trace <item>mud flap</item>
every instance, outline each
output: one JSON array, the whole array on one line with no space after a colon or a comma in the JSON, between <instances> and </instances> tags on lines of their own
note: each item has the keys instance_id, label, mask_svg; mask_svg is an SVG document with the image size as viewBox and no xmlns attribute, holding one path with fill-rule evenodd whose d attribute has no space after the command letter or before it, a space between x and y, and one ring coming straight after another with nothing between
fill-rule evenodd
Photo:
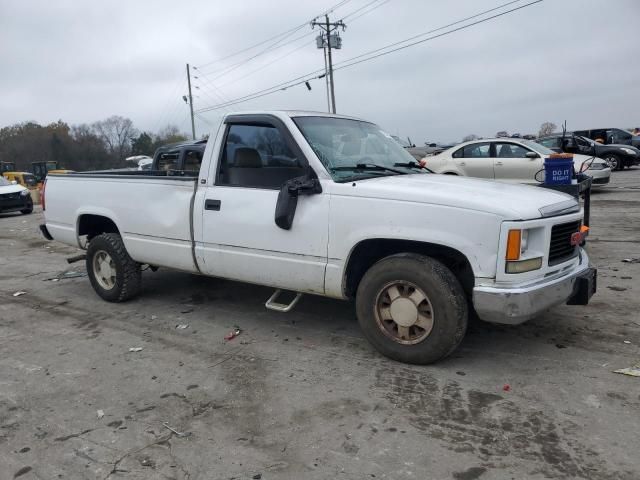
<instances>
[{"instance_id":1,"label":"mud flap","mask_svg":"<svg viewBox=\"0 0 640 480\"><path fill-rule=\"evenodd\" d=\"M577 278L576 279L573 295L566 301L567 305L587 305L590 299L596 291L597 285L597 268L590 268Z\"/></svg>"}]
</instances>

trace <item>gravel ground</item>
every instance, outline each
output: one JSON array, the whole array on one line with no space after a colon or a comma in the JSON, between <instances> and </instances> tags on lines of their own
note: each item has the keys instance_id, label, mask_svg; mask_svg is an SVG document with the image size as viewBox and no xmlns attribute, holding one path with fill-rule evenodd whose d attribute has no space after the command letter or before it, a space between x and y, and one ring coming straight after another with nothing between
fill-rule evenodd
<instances>
[{"instance_id":1,"label":"gravel ground","mask_svg":"<svg viewBox=\"0 0 640 480\"><path fill-rule=\"evenodd\" d=\"M308 296L289 315L267 311L262 305L271 292L264 288L163 270L143 273L144 289L140 298L124 304L108 304L95 295L86 277L52 279L64 272L85 272L83 262L69 266L64 259L77 253L76 249L43 240L37 229L43 214L0 216L0 479L319 479L334 478L357 479L634 479L640 478L640 379L611 372L640 362L640 263L623 263L624 258L640 258L640 168L614 173L612 183L594 194L589 255L599 270L599 290L588 307L558 307L537 319L515 327L474 323L460 349L450 358L434 366L419 367L396 363L376 354L358 330L353 304ZM223 338L236 324L243 332L231 342Z\"/></svg>"}]
</instances>

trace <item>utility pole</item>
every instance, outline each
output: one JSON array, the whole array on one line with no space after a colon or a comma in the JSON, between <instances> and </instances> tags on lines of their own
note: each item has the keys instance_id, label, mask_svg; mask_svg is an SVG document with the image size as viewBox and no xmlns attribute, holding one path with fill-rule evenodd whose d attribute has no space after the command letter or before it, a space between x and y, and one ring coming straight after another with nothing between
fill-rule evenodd
<instances>
[{"instance_id":1,"label":"utility pole","mask_svg":"<svg viewBox=\"0 0 640 480\"><path fill-rule=\"evenodd\" d=\"M194 141L196 139L195 126L194 118L193 101L191 85L190 72L190 67L187 62L186 66L188 85L188 95L190 110L191 121L192 133L192 137Z\"/></svg>"},{"instance_id":2,"label":"utility pole","mask_svg":"<svg viewBox=\"0 0 640 480\"><path fill-rule=\"evenodd\" d=\"M337 31L340 26L344 32L346 25L341 21L331 23L328 15L325 15L325 22L311 21L311 27L319 26L323 32L316 39L317 47L322 48L325 52L325 72L328 84L327 87L327 93L330 113L336 113L335 93L332 58L332 49L341 49L342 45L342 40Z\"/></svg>"}]
</instances>

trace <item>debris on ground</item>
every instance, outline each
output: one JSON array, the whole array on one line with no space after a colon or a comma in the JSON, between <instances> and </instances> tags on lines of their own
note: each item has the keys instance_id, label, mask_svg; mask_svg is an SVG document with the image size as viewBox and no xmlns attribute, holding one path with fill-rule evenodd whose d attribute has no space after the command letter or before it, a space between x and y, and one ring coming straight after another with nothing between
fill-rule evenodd
<instances>
[{"instance_id":1,"label":"debris on ground","mask_svg":"<svg viewBox=\"0 0 640 480\"><path fill-rule=\"evenodd\" d=\"M28 292L22 291L18 291L13 294L13 297L18 297L26 294Z\"/></svg>"},{"instance_id":2,"label":"debris on ground","mask_svg":"<svg viewBox=\"0 0 640 480\"><path fill-rule=\"evenodd\" d=\"M49 281L56 282L60 280L73 278L86 277L88 273L81 271L66 271L60 273L54 277L52 277L45 279L45 281Z\"/></svg>"},{"instance_id":3,"label":"debris on ground","mask_svg":"<svg viewBox=\"0 0 640 480\"><path fill-rule=\"evenodd\" d=\"M624 263L640 263L640 258L626 258L621 261Z\"/></svg>"},{"instance_id":4,"label":"debris on ground","mask_svg":"<svg viewBox=\"0 0 640 480\"><path fill-rule=\"evenodd\" d=\"M631 344L631 341L628 340L624 340L623 343L627 344Z\"/></svg>"},{"instance_id":5,"label":"debris on ground","mask_svg":"<svg viewBox=\"0 0 640 480\"><path fill-rule=\"evenodd\" d=\"M180 432L172 428L167 422L163 422L162 425L166 428L168 429L175 434L180 437L187 437L191 435L191 433L189 432Z\"/></svg>"},{"instance_id":6,"label":"debris on ground","mask_svg":"<svg viewBox=\"0 0 640 480\"><path fill-rule=\"evenodd\" d=\"M225 340L229 341L237 337L242 331L238 326L234 326L232 330L224 336Z\"/></svg>"},{"instance_id":7,"label":"debris on ground","mask_svg":"<svg viewBox=\"0 0 640 480\"><path fill-rule=\"evenodd\" d=\"M129 352L139 352L143 350L143 347L131 347L130 349L129 347Z\"/></svg>"},{"instance_id":8,"label":"debris on ground","mask_svg":"<svg viewBox=\"0 0 640 480\"><path fill-rule=\"evenodd\" d=\"M502 391L509 392L511 390L511 386L508 384L504 384L502 389L504 390Z\"/></svg>"},{"instance_id":9,"label":"debris on ground","mask_svg":"<svg viewBox=\"0 0 640 480\"><path fill-rule=\"evenodd\" d=\"M187 329L189 326L189 324L177 324L175 327L175 328L180 330Z\"/></svg>"},{"instance_id":10,"label":"debris on ground","mask_svg":"<svg viewBox=\"0 0 640 480\"><path fill-rule=\"evenodd\" d=\"M608 286L607 288L614 291L625 291L628 289L624 287L621 287L613 285L614 286Z\"/></svg>"},{"instance_id":11,"label":"debris on ground","mask_svg":"<svg viewBox=\"0 0 640 480\"><path fill-rule=\"evenodd\" d=\"M182 314L186 314L191 313L195 310L192 308L189 308L185 309L180 312Z\"/></svg>"},{"instance_id":12,"label":"debris on ground","mask_svg":"<svg viewBox=\"0 0 640 480\"><path fill-rule=\"evenodd\" d=\"M158 318L157 315L151 315L151 320L156 320Z\"/></svg>"},{"instance_id":13,"label":"debris on ground","mask_svg":"<svg viewBox=\"0 0 640 480\"><path fill-rule=\"evenodd\" d=\"M630 376L636 377L640 377L640 364L638 364L631 367L614 370L613 373L617 373Z\"/></svg>"},{"instance_id":14,"label":"debris on ground","mask_svg":"<svg viewBox=\"0 0 640 480\"><path fill-rule=\"evenodd\" d=\"M97 418L100 419L104 417L104 415L105 415L103 410L99 409L98 411L97 409L96 415L97 413Z\"/></svg>"}]
</instances>

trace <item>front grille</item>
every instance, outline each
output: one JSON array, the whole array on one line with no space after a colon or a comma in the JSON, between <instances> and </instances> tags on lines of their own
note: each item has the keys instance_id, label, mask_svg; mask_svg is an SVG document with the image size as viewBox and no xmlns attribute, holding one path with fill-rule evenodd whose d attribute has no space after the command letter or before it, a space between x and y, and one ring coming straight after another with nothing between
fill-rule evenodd
<instances>
[{"instance_id":1,"label":"front grille","mask_svg":"<svg viewBox=\"0 0 640 480\"><path fill-rule=\"evenodd\" d=\"M553 265L560 263L569 259L574 256L577 250L577 246L571 245L571 238L572 234L580 230L581 221L575 221L573 222L560 224L552 226L548 264Z\"/></svg>"},{"instance_id":2,"label":"front grille","mask_svg":"<svg viewBox=\"0 0 640 480\"><path fill-rule=\"evenodd\" d=\"M0 195L0 199L9 200L16 199L20 199L21 195L20 192L16 192L14 193L2 194Z\"/></svg>"},{"instance_id":3,"label":"front grille","mask_svg":"<svg viewBox=\"0 0 640 480\"><path fill-rule=\"evenodd\" d=\"M608 184L610 180L610 178L608 177L605 177L601 178L594 178L592 181L593 184Z\"/></svg>"}]
</instances>

